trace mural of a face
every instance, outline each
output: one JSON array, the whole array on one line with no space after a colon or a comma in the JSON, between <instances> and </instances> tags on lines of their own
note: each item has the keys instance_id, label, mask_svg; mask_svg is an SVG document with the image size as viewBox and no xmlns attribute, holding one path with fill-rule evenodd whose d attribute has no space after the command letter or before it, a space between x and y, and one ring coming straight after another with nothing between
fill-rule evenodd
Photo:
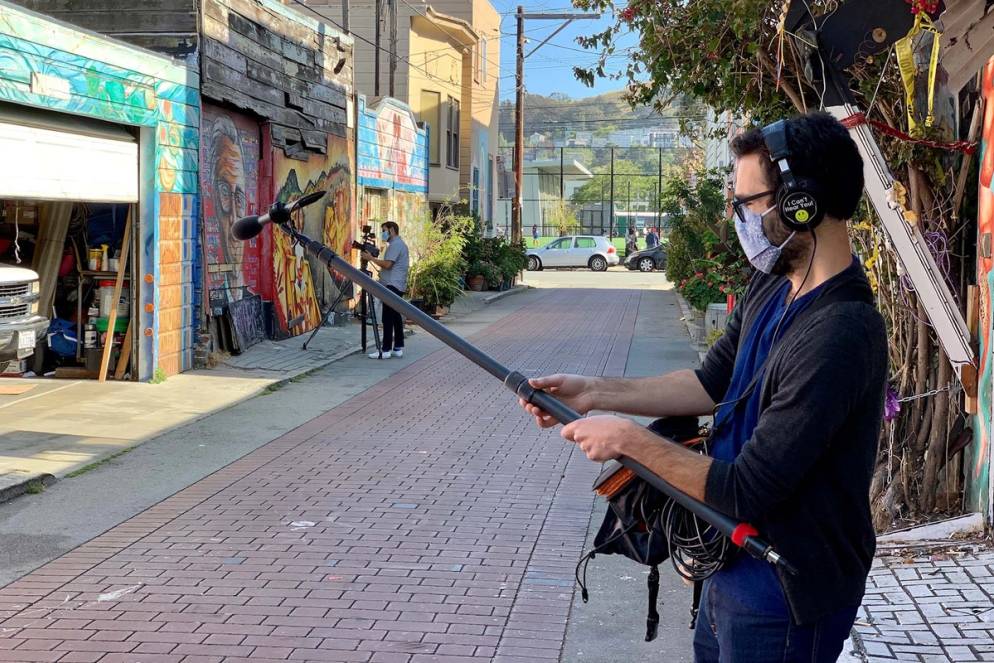
<instances>
[{"instance_id":1,"label":"mural of a face","mask_svg":"<svg viewBox=\"0 0 994 663\"><path fill-rule=\"evenodd\" d=\"M245 179L240 145L228 135L221 135L215 147L217 158L214 171L215 185L214 196L222 233L222 239L226 244L225 256L230 264L241 264L243 243L231 239L230 232L233 222L246 215Z\"/></svg>"},{"instance_id":2,"label":"mural of a face","mask_svg":"<svg viewBox=\"0 0 994 663\"><path fill-rule=\"evenodd\" d=\"M259 284L259 259L257 242L236 242L231 236L231 228L235 221L253 211L258 202L258 124L253 120L216 107L205 106L203 113L203 129L201 167L202 212L205 255L210 307L216 310L224 307L229 302L239 300L247 292L257 292Z\"/></svg>"}]
</instances>

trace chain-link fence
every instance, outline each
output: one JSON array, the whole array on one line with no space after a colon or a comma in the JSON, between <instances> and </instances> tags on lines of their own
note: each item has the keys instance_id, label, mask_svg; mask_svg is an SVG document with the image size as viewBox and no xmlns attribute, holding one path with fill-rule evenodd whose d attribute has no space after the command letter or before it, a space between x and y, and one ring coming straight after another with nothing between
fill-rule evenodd
<instances>
[{"instance_id":1,"label":"chain-link fence","mask_svg":"<svg viewBox=\"0 0 994 663\"><path fill-rule=\"evenodd\" d=\"M522 186L522 235L530 246L564 234L592 234L622 239L633 225L641 238L649 228L658 228L664 237L667 232L667 219L659 207L665 168L680 156L680 147L651 147L638 145L630 147L527 147L524 151ZM513 147L500 149L498 160L498 198L491 233L511 236L511 205L514 194Z\"/></svg>"}]
</instances>

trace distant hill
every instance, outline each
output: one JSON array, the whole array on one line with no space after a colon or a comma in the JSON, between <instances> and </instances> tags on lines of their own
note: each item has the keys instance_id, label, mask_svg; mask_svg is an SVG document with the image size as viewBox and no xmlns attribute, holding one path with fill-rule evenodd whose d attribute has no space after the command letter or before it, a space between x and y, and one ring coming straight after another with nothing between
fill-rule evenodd
<instances>
[{"instance_id":1,"label":"distant hill","mask_svg":"<svg viewBox=\"0 0 994 663\"><path fill-rule=\"evenodd\" d=\"M680 116L701 114L700 109L678 98L663 116L647 107L633 109L623 98L622 90L575 100L557 93L549 96L525 93L525 117L524 134L527 142L529 136L537 133L545 135L553 144L562 145L576 132L589 132L596 136L606 136L612 133L629 129L650 128L663 123L673 125ZM514 142L514 101L510 100L502 103L500 107L500 136L502 145Z\"/></svg>"}]
</instances>

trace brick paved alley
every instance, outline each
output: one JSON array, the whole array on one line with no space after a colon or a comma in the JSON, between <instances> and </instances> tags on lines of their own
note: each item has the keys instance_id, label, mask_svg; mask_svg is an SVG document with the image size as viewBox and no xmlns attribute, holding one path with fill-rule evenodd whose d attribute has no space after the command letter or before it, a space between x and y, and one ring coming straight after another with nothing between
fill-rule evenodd
<instances>
[{"instance_id":1,"label":"brick paved alley","mask_svg":"<svg viewBox=\"0 0 994 663\"><path fill-rule=\"evenodd\" d=\"M537 432L498 382L447 349L416 362L368 390L0 590L0 660L81 662L342 661L457 663L488 660L513 663L559 660L573 593L573 571L587 531L593 498L589 488L597 468L552 433ZM624 371L640 298L639 291L556 290L494 324L475 337L483 348L527 374L563 371L619 375Z\"/></svg>"}]
</instances>

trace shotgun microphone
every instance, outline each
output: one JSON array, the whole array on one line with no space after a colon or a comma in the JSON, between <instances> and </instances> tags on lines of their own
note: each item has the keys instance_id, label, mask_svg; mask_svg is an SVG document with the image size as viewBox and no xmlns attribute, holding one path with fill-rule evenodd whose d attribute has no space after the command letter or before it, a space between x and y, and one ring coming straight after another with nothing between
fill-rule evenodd
<instances>
[{"instance_id":1,"label":"shotgun microphone","mask_svg":"<svg viewBox=\"0 0 994 663\"><path fill-rule=\"evenodd\" d=\"M241 218L232 225L231 233L233 238L240 241L248 240L257 236L262 230L265 225L271 222L282 223L286 222L294 211L314 203L326 195L324 191L317 191L300 198L289 205L277 202L272 205L268 213L261 215L252 215Z\"/></svg>"}]
</instances>

